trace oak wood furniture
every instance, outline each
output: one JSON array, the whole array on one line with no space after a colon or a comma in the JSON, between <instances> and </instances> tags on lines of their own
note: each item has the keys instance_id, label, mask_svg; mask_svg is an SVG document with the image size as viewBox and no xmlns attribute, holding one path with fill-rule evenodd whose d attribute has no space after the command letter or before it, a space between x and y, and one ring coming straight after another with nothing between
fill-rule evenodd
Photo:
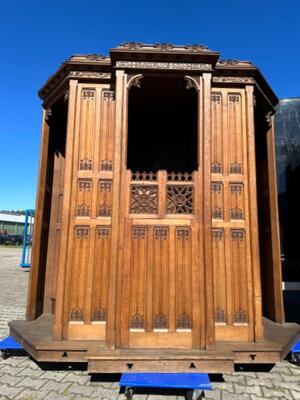
<instances>
[{"instance_id":1,"label":"oak wood furniture","mask_svg":"<svg viewBox=\"0 0 300 400\"><path fill-rule=\"evenodd\" d=\"M232 370L234 363L259 363L280 361L299 336L299 325L284 323L274 148L274 108L278 100L258 69L249 61L219 60L219 54L201 45L185 45L126 43L110 50L110 57L99 55L76 55L65 61L40 90L44 111L34 239L26 321L10 322L11 333L35 359L43 361L86 361L90 372L147 371L189 371L222 372Z\"/></svg>"}]
</instances>

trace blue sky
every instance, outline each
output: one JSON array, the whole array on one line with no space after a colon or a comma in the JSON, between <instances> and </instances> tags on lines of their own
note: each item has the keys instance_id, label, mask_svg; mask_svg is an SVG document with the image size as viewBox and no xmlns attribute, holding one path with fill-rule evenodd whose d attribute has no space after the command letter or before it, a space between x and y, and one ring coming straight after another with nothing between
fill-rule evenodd
<instances>
[{"instance_id":1,"label":"blue sky","mask_svg":"<svg viewBox=\"0 0 300 400\"><path fill-rule=\"evenodd\" d=\"M206 44L211 49L221 51L221 58L232 58L252 61L259 67L275 91L279 98L300 96L300 0L215 0L211 1L171 0L132 1L68 0L0 0L0 47L1 51L0 74L1 79L0 92L0 209L16 209L33 208L35 204L41 121L41 102L37 96L37 91L45 81L59 66L61 62L72 54L85 53L98 53L107 54L109 48L125 41L139 41L149 43L166 42L180 44L190 44L197 43Z\"/></svg>"}]
</instances>

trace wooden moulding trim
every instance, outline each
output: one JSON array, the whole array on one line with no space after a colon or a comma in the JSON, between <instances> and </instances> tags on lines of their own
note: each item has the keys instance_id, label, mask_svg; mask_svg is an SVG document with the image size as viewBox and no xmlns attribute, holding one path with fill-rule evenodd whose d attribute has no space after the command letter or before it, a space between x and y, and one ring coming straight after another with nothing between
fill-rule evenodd
<instances>
[{"instance_id":1,"label":"wooden moulding trim","mask_svg":"<svg viewBox=\"0 0 300 400\"><path fill-rule=\"evenodd\" d=\"M38 309L37 311L38 300L39 280L41 256L41 242L43 217L45 202L46 181L48 160L49 136L49 127L46 118L46 112L44 109L43 112L42 135L40 154L39 167L39 171L37 187L35 226L33 237L33 244L31 262L28 296L26 316L26 320L33 320L38 317Z\"/></svg>"},{"instance_id":2,"label":"wooden moulding trim","mask_svg":"<svg viewBox=\"0 0 300 400\"><path fill-rule=\"evenodd\" d=\"M61 240L59 260L57 276L57 284L56 303L53 336L54 340L61 340L63 331L63 319L64 311L63 307L64 303L66 274L66 266L68 243L70 220L71 217L69 212L71 204L71 192L72 188L71 186L73 171L74 145L75 115L76 117L76 101L78 80L71 80L69 84L70 85L69 92L68 117L66 147L66 154L67 156L65 168L65 182L71 182L65 188L63 201Z\"/></svg>"},{"instance_id":3,"label":"wooden moulding trim","mask_svg":"<svg viewBox=\"0 0 300 400\"><path fill-rule=\"evenodd\" d=\"M211 148L210 150L211 142L211 73L204 73L203 76L203 152L202 156L203 164L203 193L209 193L209 195L204 196L203 211L204 215L203 220L203 226L204 254L205 276L206 309L206 319L205 323L206 327L206 348L212 351L215 347L215 336L214 313L213 284L212 246L212 241L211 230L212 226L211 215L211 159Z\"/></svg>"},{"instance_id":4,"label":"wooden moulding trim","mask_svg":"<svg viewBox=\"0 0 300 400\"><path fill-rule=\"evenodd\" d=\"M268 169L269 181L269 196L271 233L272 247L272 256L274 280L273 284L274 286L274 299L275 321L279 323L284 323L284 314L282 290L281 254L279 228L279 220L278 207L276 167L275 152L275 142L274 119L274 115L271 118L271 126L267 134Z\"/></svg>"},{"instance_id":5,"label":"wooden moulding trim","mask_svg":"<svg viewBox=\"0 0 300 400\"><path fill-rule=\"evenodd\" d=\"M262 321L262 303L261 286L260 263L258 233L257 197L256 178L255 146L255 141L253 99L253 86L246 86L246 103L247 125L247 135L248 141L247 145L248 149L248 179L250 191L249 192L249 199L250 233L249 237L250 241L252 274L254 294L254 302L253 306L254 310L254 335L255 341L263 341L264 337L264 333Z\"/></svg>"}]
</instances>

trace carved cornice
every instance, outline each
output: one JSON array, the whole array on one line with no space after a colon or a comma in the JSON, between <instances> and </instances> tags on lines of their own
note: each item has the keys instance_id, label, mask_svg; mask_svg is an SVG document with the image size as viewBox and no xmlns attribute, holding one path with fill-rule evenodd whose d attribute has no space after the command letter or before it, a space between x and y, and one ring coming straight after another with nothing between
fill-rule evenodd
<instances>
[{"instance_id":1,"label":"carved cornice","mask_svg":"<svg viewBox=\"0 0 300 400\"><path fill-rule=\"evenodd\" d=\"M77 78L99 79L111 79L111 73L105 72L100 72L82 71L70 71L68 75L68 77Z\"/></svg>"},{"instance_id":2,"label":"carved cornice","mask_svg":"<svg viewBox=\"0 0 300 400\"><path fill-rule=\"evenodd\" d=\"M133 86L140 88L141 86L141 82L140 82L143 77L144 77L143 74L137 74L135 75L128 75L127 88L128 89L129 89Z\"/></svg>"},{"instance_id":3,"label":"carved cornice","mask_svg":"<svg viewBox=\"0 0 300 400\"><path fill-rule=\"evenodd\" d=\"M212 79L214 83L240 83L249 84L253 84L255 83L255 79L251 77L239 77L221 76L216 76Z\"/></svg>"},{"instance_id":4,"label":"carved cornice","mask_svg":"<svg viewBox=\"0 0 300 400\"><path fill-rule=\"evenodd\" d=\"M119 68L142 69L168 70L182 70L203 71L212 70L212 65L204 63L185 63L167 62L163 62L133 61L116 61L116 67Z\"/></svg>"}]
</instances>

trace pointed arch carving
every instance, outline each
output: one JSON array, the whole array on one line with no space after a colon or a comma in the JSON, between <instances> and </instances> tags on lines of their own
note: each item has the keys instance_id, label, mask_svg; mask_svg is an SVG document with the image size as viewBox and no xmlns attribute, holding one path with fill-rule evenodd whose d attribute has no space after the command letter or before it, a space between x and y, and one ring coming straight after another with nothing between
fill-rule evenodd
<instances>
[{"instance_id":1,"label":"pointed arch carving","mask_svg":"<svg viewBox=\"0 0 300 400\"><path fill-rule=\"evenodd\" d=\"M186 89L195 89L197 92L200 91L200 77L196 77L188 76L187 75L183 78L185 79L187 83L186 85Z\"/></svg>"}]
</instances>

